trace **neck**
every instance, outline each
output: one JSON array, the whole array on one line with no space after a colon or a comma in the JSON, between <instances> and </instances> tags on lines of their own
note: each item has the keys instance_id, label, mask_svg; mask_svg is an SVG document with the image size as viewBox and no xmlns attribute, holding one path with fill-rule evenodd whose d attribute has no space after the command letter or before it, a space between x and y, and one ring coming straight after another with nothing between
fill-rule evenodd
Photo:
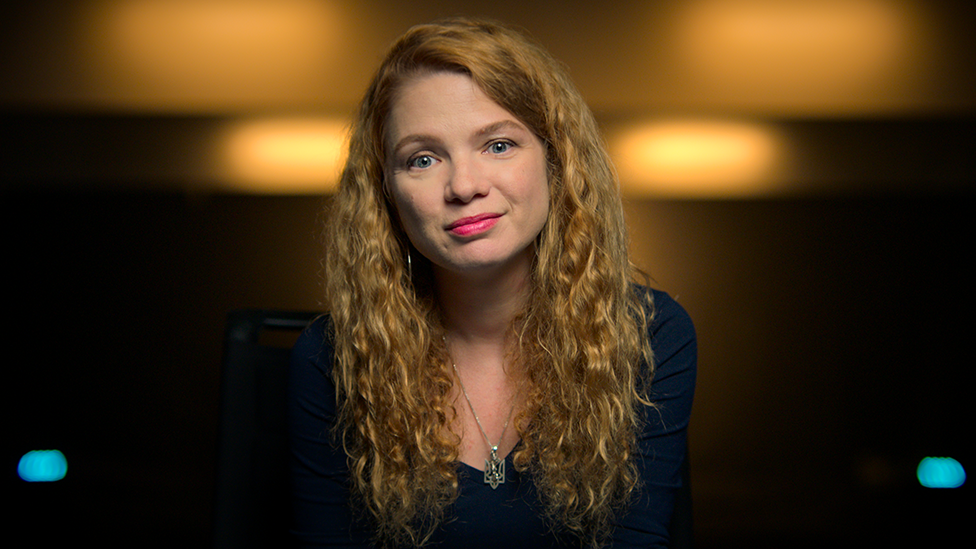
<instances>
[{"instance_id":1,"label":"neck","mask_svg":"<svg viewBox=\"0 0 976 549\"><path fill-rule=\"evenodd\" d=\"M446 328L451 336L472 343L504 342L514 318L524 307L528 294L531 257L527 257L501 268L475 274L450 272L435 268L436 293L445 320Z\"/></svg>"}]
</instances>

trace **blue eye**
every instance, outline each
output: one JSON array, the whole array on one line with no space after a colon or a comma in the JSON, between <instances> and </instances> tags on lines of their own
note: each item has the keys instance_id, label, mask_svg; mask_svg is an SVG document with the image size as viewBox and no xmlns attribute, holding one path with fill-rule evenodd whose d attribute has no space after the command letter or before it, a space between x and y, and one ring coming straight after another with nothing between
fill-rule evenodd
<instances>
[{"instance_id":1,"label":"blue eye","mask_svg":"<svg viewBox=\"0 0 976 549\"><path fill-rule=\"evenodd\" d=\"M497 141L489 144L489 152L496 154L501 154L508 151L512 147L512 143L505 141Z\"/></svg>"},{"instance_id":2,"label":"blue eye","mask_svg":"<svg viewBox=\"0 0 976 549\"><path fill-rule=\"evenodd\" d=\"M426 169L433 165L434 159L429 155L422 155L410 159L408 162L408 167L413 168Z\"/></svg>"}]
</instances>

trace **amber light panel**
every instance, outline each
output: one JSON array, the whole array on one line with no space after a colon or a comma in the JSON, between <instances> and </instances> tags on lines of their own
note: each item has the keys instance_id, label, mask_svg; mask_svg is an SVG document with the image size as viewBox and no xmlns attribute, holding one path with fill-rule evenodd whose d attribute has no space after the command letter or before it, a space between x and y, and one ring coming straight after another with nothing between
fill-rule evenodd
<instances>
[{"instance_id":1,"label":"amber light panel","mask_svg":"<svg viewBox=\"0 0 976 549\"><path fill-rule=\"evenodd\" d=\"M227 190L259 194L320 194L334 191L344 162L347 124L339 119L283 118L271 118L238 122L227 131L223 144L226 167L226 184Z\"/></svg>"},{"instance_id":2,"label":"amber light panel","mask_svg":"<svg viewBox=\"0 0 976 549\"><path fill-rule=\"evenodd\" d=\"M828 112L883 110L910 103L925 92L933 45L928 29L930 24L921 4L880 0L698 0L686 2L677 14L673 31L677 65L691 88L744 105L790 110L802 105Z\"/></svg>"},{"instance_id":3,"label":"amber light panel","mask_svg":"<svg viewBox=\"0 0 976 549\"><path fill-rule=\"evenodd\" d=\"M91 3L81 19L85 65L96 90L107 103L181 110L208 109L226 110L242 107L262 107L281 104L283 99L291 100L303 90L318 89L335 68L343 41L348 40L343 31L343 16L333 2L306 0L106 0Z\"/></svg>"},{"instance_id":4,"label":"amber light panel","mask_svg":"<svg viewBox=\"0 0 976 549\"><path fill-rule=\"evenodd\" d=\"M624 193L634 196L654 196L680 198L724 198L760 195L774 190L777 166L781 164L783 147L776 133L758 124L718 121L659 121L618 130L610 140L611 152L618 170Z\"/></svg>"}]
</instances>

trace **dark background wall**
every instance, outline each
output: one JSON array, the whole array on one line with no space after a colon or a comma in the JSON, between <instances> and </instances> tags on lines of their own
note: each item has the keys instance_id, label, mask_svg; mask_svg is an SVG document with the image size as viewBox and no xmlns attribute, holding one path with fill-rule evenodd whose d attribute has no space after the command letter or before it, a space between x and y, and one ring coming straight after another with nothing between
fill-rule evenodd
<instances>
[{"instance_id":1,"label":"dark background wall","mask_svg":"<svg viewBox=\"0 0 976 549\"><path fill-rule=\"evenodd\" d=\"M36 0L7 2L0 9L0 203L6 297L3 463L9 537L45 546L91 541L107 546L209 547L216 461L221 350L225 314L241 307L317 309L323 196L244 195L222 157L229 127L271 115L348 118L386 44L410 25L457 13L491 16L525 28L564 62L610 136L629 125L668 119L747 122L781 137L782 168L768 192L695 194L647 194L625 180L633 256L661 288L678 297L697 323L700 349L699 382L690 437L697 541L701 547L819 547L829 543L953 545L973 507L971 481L958 490L924 490L915 479L915 467L923 456L952 456L971 469L972 414L967 408L974 303L973 216L976 185L976 11L973 2L924 0L603 2L584 0L294 0L286 1ZM58 483L27 484L16 477L16 461L28 450L59 448L68 458L68 475ZM759 32L720 35L738 20Z\"/></svg>"}]
</instances>

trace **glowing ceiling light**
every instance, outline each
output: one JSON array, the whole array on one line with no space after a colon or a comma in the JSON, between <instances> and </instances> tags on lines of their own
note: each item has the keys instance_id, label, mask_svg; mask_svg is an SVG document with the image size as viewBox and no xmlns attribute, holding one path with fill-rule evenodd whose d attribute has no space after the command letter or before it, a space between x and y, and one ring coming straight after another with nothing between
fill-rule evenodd
<instances>
[{"instance_id":1,"label":"glowing ceiling light","mask_svg":"<svg viewBox=\"0 0 976 549\"><path fill-rule=\"evenodd\" d=\"M766 128L753 124L725 122L660 122L631 128L620 132L616 138L611 140L611 152L618 169L624 191L629 194L680 197L729 197L758 195L772 187L771 176L781 153L776 137Z\"/></svg>"},{"instance_id":2,"label":"glowing ceiling light","mask_svg":"<svg viewBox=\"0 0 976 549\"><path fill-rule=\"evenodd\" d=\"M241 122L229 130L224 146L230 185L235 190L258 193L292 194L325 193L334 189L344 161L344 148L346 140L346 128L343 122L331 119L297 118L283 118Z\"/></svg>"},{"instance_id":3,"label":"glowing ceiling light","mask_svg":"<svg viewBox=\"0 0 976 549\"><path fill-rule=\"evenodd\" d=\"M699 0L686 3L675 26L675 50L681 58L680 66L702 90L758 105L799 104L841 107L854 104L882 107L917 94L919 87L926 85L933 45L926 26L922 7L880 0L795 0L788 2L768 0Z\"/></svg>"},{"instance_id":4,"label":"glowing ceiling light","mask_svg":"<svg viewBox=\"0 0 976 549\"><path fill-rule=\"evenodd\" d=\"M274 2L255 0L107 0L88 4L82 21L84 57L92 86L109 100L160 107L223 107L265 105L285 97L293 97L297 90L317 89L342 59L340 47L344 39L343 16L332 2L309 0L278 0Z\"/></svg>"}]
</instances>

